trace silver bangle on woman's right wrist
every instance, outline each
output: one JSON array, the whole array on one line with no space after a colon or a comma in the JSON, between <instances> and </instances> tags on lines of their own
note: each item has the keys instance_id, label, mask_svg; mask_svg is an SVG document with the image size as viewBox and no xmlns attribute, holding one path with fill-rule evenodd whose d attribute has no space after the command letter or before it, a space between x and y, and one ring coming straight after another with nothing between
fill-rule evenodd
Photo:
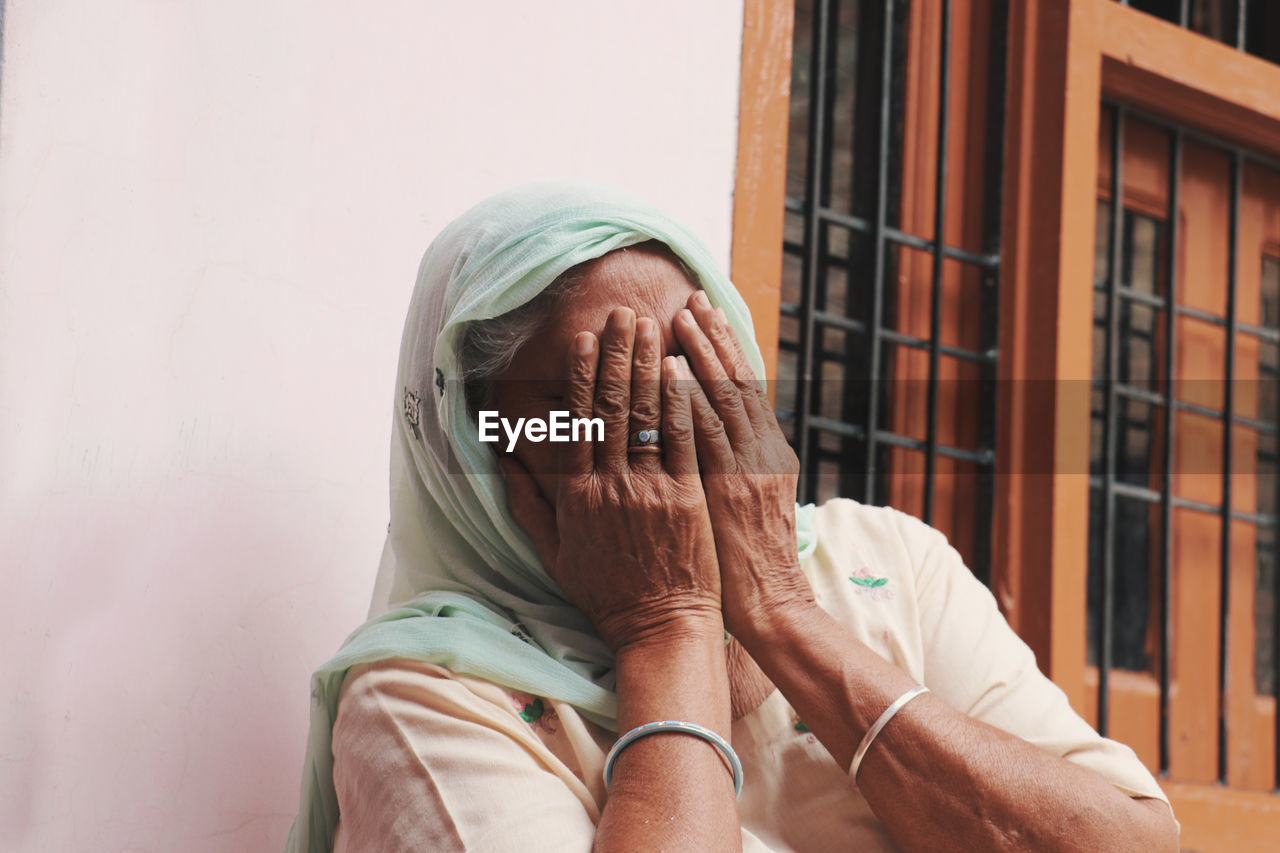
<instances>
[{"instance_id":1,"label":"silver bangle on woman's right wrist","mask_svg":"<svg viewBox=\"0 0 1280 853\"><path fill-rule=\"evenodd\" d=\"M658 733L668 732L685 733L704 739L717 748L727 761L732 778L735 796L740 795L743 782L743 769L740 759L727 740L713 730L691 722L671 720L650 722L637 727L619 737L606 757L603 774L606 789L610 788L614 762L622 750L639 738Z\"/></svg>"},{"instance_id":2,"label":"silver bangle on woman's right wrist","mask_svg":"<svg viewBox=\"0 0 1280 853\"><path fill-rule=\"evenodd\" d=\"M921 685L907 691L895 700L880 716L868 730L862 739L855 753L848 773L855 784L860 766L868 750L880 732L891 719L910 701L920 695L929 691L928 687Z\"/></svg>"}]
</instances>

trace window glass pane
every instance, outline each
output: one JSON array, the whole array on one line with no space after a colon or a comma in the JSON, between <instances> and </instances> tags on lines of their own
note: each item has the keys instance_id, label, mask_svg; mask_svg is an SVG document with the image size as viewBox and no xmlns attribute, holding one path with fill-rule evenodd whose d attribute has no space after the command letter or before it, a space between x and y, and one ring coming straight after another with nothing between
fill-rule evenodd
<instances>
[{"instance_id":1,"label":"window glass pane","mask_svg":"<svg viewBox=\"0 0 1280 853\"><path fill-rule=\"evenodd\" d=\"M1163 390L1165 309L1157 302L1167 294L1162 267L1164 224L1159 220L1131 210L1123 210L1116 299L1116 377L1113 415L1115 457L1109 468L1105 456L1107 352L1110 322L1107 292L1112 236L1110 202L1101 199L1098 206L1092 351L1092 367L1095 386L1091 397L1091 474L1095 479L1090 493L1088 595L1088 662L1097 665L1102 632L1104 525L1107 510L1104 486L1108 481L1150 491L1150 498L1116 494L1113 498L1110 539L1114 581L1111 593L1112 667L1144 671L1152 669L1154 633L1150 631L1155 580L1159 575L1159 493L1164 475L1162 439L1165 407L1147 396Z\"/></svg>"},{"instance_id":2,"label":"window glass pane","mask_svg":"<svg viewBox=\"0 0 1280 853\"><path fill-rule=\"evenodd\" d=\"M1114 581L1111 598L1112 620L1112 668L1150 672L1154 655L1154 635L1151 615L1155 561L1159 558L1160 516L1158 503L1116 495L1113 531ZM1088 664L1098 665L1102 626L1102 577L1104 497L1100 489L1092 489L1090 497L1090 532L1088 598Z\"/></svg>"}]
</instances>

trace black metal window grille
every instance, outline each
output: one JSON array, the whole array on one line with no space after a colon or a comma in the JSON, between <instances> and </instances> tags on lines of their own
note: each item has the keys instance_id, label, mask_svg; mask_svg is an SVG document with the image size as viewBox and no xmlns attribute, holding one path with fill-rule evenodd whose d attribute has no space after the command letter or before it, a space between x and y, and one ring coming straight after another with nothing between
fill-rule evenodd
<instances>
[{"instance_id":1,"label":"black metal window grille","mask_svg":"<svg viewBox=\"0 0 1280 853\"><path fill-rule=\"evenodd\" d=\"M1219 614L1218 778L1227 781L1227 654L1253 653L1256 693L1280 695L1280 588L1276 573L1278 396L1280 355L1280 259L1240 257L1238 239L1243 176L1248 163L1280 171L1280 164L1235 145L1120 104L1106 103L1111 118L1109 198L1099 206L1098 272L1095 283L1089 586L1089 657L1098 669L1098 730L1107 734L1112 669L1150 670L1153 664L1159 680L1159 771L1168 774L1170 749L1170 654L1176 628L1172 611L1172 521L1175 508L1216 515L1220 520L1218 551ZM1225 315L1217 316L1181 302L1177 278L1178 216L1184 144L1188 140L1224 153L1230 163ZM1217 506L1173 495L1175 412L1188 412L1222 424L1221 499ZM1129 119L1155 125L1167 133L1169 146L1167 211L1161 220L1123 207L1124 133ZM1221 411L1185 400L1176 368L1178 317L1221 328L1225 345ZM1233 522L1256 527L1255 645L1248 650L1229 648L1229 576ZM1239 264L1261 262L1261 326L1238 320L1237 285ZM1237 373L1237 346L1242 336L1255 339L1259 353L1257 389L1245 388ZM1257 477L1257 512L1234 510L1231 486L1243 476ZM1240 459L1233 442L1239 427L1256 432L1256 459ZM1237 390L1257 394L1259 417L1245 417L1237 411ZM1156 621L1155 661L1148 660L1148 616ZM1280 713L1276 718L1277 789L1280 785Z\"/></svg>"},{"instance_id":2,"label":"black metal window grille","mask_svg":"<svg viewBox=\"0 0 1280 853\"><path fill-rule=\"evenodd\" d=\"M1272 62L1280 62L1280 5L1273 0L1117 0L1123 5L1127 5Z\"/></svg>"},{"instance_id":3,"label":"black metal window grille","mask_svg":"<svg viewBox=\"0 0 1280 853\"><path fill-rule=\"evenodd\" d=\"M982 243L979 252L944 243L948 149L949 59L952 45L950 0L921 5L918 13L941 15L933 235L906 233L901 226L902 161L908 17L912 6L907 0L797 0L796 13L778 392L778 414L801 460L800 500L823 500L840 494L867 503L885 502L893 448L923 455L923 520L933 521L937 457L958 460L978 477L973 553L966 555L976 576L989 580L994 443L997 319L1007 0L991 0L986 99ZM976 366L979 378L972 389L979 420L976 445L952 446L939 440L939 366L946 358ZM981 271L980 345L969 349L941 341L943 262ZM900 252L924 252L931 258L929 335L905 334L894 320ZM927 375L918 378L926 386L927 420L923 430L896 428L887 414L894 398L894 358L908 349L927 353Z\"/></svg>"}]
</instances>

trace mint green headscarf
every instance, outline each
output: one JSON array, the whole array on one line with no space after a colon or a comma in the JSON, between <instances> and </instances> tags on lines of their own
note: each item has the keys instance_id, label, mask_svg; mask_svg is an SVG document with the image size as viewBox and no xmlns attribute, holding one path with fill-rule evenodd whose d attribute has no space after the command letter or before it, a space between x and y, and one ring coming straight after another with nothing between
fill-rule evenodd
<instances>
[{"instance_id":1,"label":"mint green headscarf","mask_svg":"<svg viewBox=\"0 0 1280 853\"><path fill-rule=\"evenodd\" d=\"M581 181L544 181L524 185L482 201L446 227L429 247L421 264L405 327L399 359L391 458L391 519L368 622L352 632L337 654L313 673L311 718L300 805L285 851L293 853L330 853L339 812L333 781L332 729L344 676L353 666L390 658L418 659L530 694L565 701L602 726L616 728L613 658L586 618L570 604L543 569L527 536L511 518L493 450L479 442L458 377L456 350L466 323L500 316L532 300L567 269L617 249L655 239L667 245L689 266L714 305L723 307L757 374L763 377L763 365L747 306L701 242L690 232L639 198L614 188ZM798 548L804 557L815 548L810 506L797 507Z\"/></svg>"}]
</instances>

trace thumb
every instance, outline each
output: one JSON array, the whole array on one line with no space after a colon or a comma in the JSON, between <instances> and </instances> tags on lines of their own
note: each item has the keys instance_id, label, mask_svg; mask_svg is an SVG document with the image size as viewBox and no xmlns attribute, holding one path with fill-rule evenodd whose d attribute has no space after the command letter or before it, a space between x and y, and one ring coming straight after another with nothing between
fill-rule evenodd
<instances>
[{"instance_id":1,"label":"thumb","mask_svg":"<svg viewBox=\"0 0 1280 853\"><path fill-rule=\"evenodd\" d=\"M531 539L544 568L549 574L553 571L557 561L559 541L554 511L542 494L533 478L519 461L509 455L498 459L498 467L506 487L507 506L513 518Z\"/></svg>"}]
</instances>

